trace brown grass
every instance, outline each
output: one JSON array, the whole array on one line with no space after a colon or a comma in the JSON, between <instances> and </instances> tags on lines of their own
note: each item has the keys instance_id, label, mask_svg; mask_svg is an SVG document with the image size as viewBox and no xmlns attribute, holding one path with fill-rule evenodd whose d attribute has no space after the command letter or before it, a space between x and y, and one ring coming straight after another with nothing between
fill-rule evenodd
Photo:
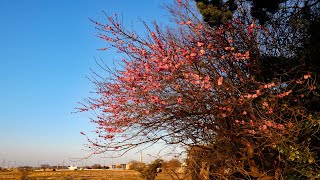
<instances>
[{"instance_id":1,"label":"brown grass","mask_svg":"<svg viewBox=\"0 0 320 180\"><path fill-rule=\"evenodd\" d=\"M0 172L0 179L11 179L44 180L87 180L91 179L96 180L141 180L139 172L133 171L127 170L129 171L101 170L83 170L73 171L66 170L62 171L39 171L17 172Z\"/></svg>"},{"instance_id":2,"label":"brown grass","mask_svg":"<svg viewBox=\"0 0 320 180\"><path fill-rule=\"evenodd\" d=\"M140 177L140 173L135 171L129 170L83 170L73 171L65 170L63 171L32 171L0 172L0 180L8 180L12 179L17 180L25 180L23 179L30 180L144 180ZM171 178L165 174L161 173L157 176L156 180L170 180Z\"/></svg>"}]
</instances>

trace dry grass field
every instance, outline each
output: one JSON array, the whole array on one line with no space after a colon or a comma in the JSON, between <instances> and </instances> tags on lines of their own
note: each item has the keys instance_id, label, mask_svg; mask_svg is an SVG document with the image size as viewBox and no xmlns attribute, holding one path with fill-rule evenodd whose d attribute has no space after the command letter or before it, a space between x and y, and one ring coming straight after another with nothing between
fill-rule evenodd
<instances>
[{"instance_id":1,"label":"dry grass field","mask_svg":"<svg viewBox=\"0 0 320 180\"><path fill-rule=\"evenodd\" d=\"M23 171L25 172L20 171L4 172L0 172L0 180L36 180L143 180L140 176L139 172L128 170L87 170L69 171L66 170L62 171ZM161 173L157 176L156 180L171 180L170 176L168 176L162 173Z\"/></svg>"},{"instance_id":2,"label":"dry grass field","mask_svg":"<svg viewBox=\"0 0 320 180\"><path fill-rule=\"evenodd\" d=\"M122 171L100 170L86 170L72 171L67 170L63 171L41 171L9 172L0 172L0 179L14 179L47 180L74 180L87 180L91 179L96 180L140 180L139 172L133 171Z\"/></svg>"}]
</instances>

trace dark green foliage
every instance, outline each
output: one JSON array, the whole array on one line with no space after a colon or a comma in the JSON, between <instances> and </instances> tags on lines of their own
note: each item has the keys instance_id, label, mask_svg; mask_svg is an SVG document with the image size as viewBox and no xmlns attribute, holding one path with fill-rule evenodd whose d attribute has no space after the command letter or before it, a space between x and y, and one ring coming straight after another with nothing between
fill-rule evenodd
<instances>
[{"instance_id":1,"label":"dark green foliage","mask_svg":"<svg viewBox=\"0 0 320 180\"><path fill-rule=\"evenodd\" d=\"M232 15L233 11L237 9L237 6L235 2L234 4L234 0L230 0L224 3L223 1L219 0L196 0L197 4L197 6L203 16L204 20L205 21L212 26L221 24L232 18Z\"/></svg>"},{"instance_id":2,"label":"dark green foliage","mask_svg":"<svg viewBox=\"0 0 320 180\"><path fill-rule=\"evenodd\" d=\"M320 126L319 122L320 116L320 84L318 79L320 74L320 1L316 0L304 0L300 1L284 0L249 0L241 1L246 3L246 9L240 6L240 1L231 0L195 0L198 8L203 17L204 21L214 28L221 27L224 23L232 21L236 18L245 19L248 23L252 22L268 30L269 35L274 41L269 41L265 38L256 36L263 48L257 49L250 48L250 55L251 63L246 71L253 76L256 81L263 83L268 83L276 81L283 82L292 82L290 83L283 83L283 88L292 89L293 95L290 99L277 102L282 105L292 109L287 113L280 108L278 114L284 119L293 119L299 123L301 130L297 131L298 135L290 137L283 137L287 140L277 149L267 148L261 150L266 158L266 162L260 162L255 160L261 169L269 169L271 173L274 164L268 164L268 160L275 159L280 155L287 163L277 162L277 166L284 171L283 178L288 179L308 179L319 173L320 159ZM307 86L292 81L307 74L313 74L313 81L305 80L309 82ZM242 14L239 10L248 12ZM306 119L304 115L309 116ZM255 104L259 104L258 100Z\"/></svg>"},{"instance_id":3,"label":"dark green foliage","mask_svg":"<svg viewBox=\"0 0 320 180\"><path fill-rule=\"evenodd\" d=\"M225 1L221 0L195 0L197 3L198 8L203 16L204 20L205 21L212 26L218 25L232 18L232 15L238 7L237 2L234 0L229 0ZM248 3L252 5L251 14L253 18L258 19L261 24L265 24L266 22L271 20L273 14L277 12L279 8L280 3L287 1L285 0L270 0L266 1L256 0L247 0Z\"/></svg>"},{"instance_id":4,"label":"dark green foliage","mask_svg":"<svg viewBox=\"0 0 320 180\"><path fill-rule=\"evenodd\" d=\"M253 17L259 20L260 24L265 24L266 22L271 20L273 14L277 12L279 9L279 4L285 1L286 0L270 0L266 1L256 0L251 0L249 1L252 5L251 13Z\"/></svg>"},{"instance_id":5,"label":"dark green foliage","mask_svg":"<svg viewBox=\"0 0 320 180\"><path fill-rule=\"evenodd\" d=\"M306 67L309 71L316 72L320 72L320 59L319 61L320 53L320 16L319 16L314 20L310 20L310 24L307 28L307 31L304 45L303 50L301 53L301 58L305 59Z\"/></svg>"}]
</instances>

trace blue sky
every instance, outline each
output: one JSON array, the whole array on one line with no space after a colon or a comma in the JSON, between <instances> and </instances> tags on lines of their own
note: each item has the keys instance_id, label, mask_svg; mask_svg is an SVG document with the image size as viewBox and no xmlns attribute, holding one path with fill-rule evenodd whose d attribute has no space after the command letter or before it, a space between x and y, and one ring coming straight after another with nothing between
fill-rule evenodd
<instances>
[{"instance_id":1,"label":"blue sky","mask_svg":"<svg viewBox=\"0 0 320 180\"><path fill-rule=\"evenodd\" d=\"M0 7L0 100L0 166L10 166L14 164L19 165L23 164L34 165L46 163L53 164L61 164L62 160L68 161L68 157L83 157L86 153L81 150L86 141L84 137L80 135L80 131L88 132L95 129L90 123L87 114L72 113L78 105L77 102L90 95L89 90L93 90L93 86L85 77L91 75L89 68L96 68L94 58L102 58L110 63L115 54L96 50L103 47L104 43L94 36L96 32L93 25L88 18L100 21L105 18L102 12L123 14L126 22L134 22L137 32L143 32L139 18L148 22L155 20L167 24L168 14L161 6L166 1L154 0L76 0L0 0ZM121 161L125 159L139 159L128 153ZM93 158L88 161L95 163L98 160ZM105 163L111 163L108 158Z\"/></svg>"}]
</instances>

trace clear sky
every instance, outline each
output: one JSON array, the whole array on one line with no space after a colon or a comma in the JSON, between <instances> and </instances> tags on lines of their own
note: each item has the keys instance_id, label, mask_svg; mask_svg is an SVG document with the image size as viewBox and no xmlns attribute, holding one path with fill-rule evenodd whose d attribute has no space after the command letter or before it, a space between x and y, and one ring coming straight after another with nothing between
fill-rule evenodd
<instances>
[{"instance_id":1,"label":"clear sky","mask_svg":"<svg viewBox=\"0 0 320 180\"><path fill-rule=\"evenodd\" d=\"M93 86L85 77L92 75L88 68L96 68L94 58L102 58L110 63L114 55L104 51L95 50L103 47L104 43L93 35L97 32L88 17L99 21L105 18L102 12L123 14L125 21L139 24L139 18L150 22L154 19L165 24L168 18L168 13L161 7L164 2L170 2L171 0L164 1L158 0L33 0L0 0L0 6L0 124L0 166L49 164L60 164L64 161L68 164L68 157L78 157L85 156L85 152L81 150L86 140L79 132L83 131L87 133L95 128L89 123L89 114L72 114L78 102L89 95L90 90L93 90ZM139 159L138 155L127 154L124 159ZM103 159L104 163L111 163L109 159ZM138 24L136 28L141 33L142 29ZM89 162L98 161L93 157Z\"/></svg>"}]
</instances>

